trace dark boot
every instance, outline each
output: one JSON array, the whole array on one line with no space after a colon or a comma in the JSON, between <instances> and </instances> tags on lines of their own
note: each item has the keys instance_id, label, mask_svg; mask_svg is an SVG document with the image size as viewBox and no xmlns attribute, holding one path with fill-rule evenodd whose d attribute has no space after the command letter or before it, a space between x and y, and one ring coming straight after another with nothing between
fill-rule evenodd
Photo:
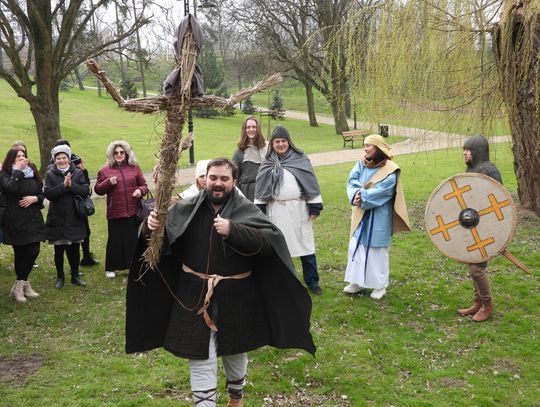
<instances>
[{"instance_id":1,"label":"dark boot","mask_svg":"<svg viewBox=\"0 0 540 407\"><path fill-rule=\"evenodd\" d=\"M473 321L478 322L483 322L487 320L490 317L493 312L493 304L491 300L487 300L489 301L483 301L480 310L474 315L473 320Z\"/></svg>"},{"instance_id":2,"label":"dark boot","mask_svg":"<svg viewBox=\"0 0 540 407\"><path fill-rule=\"evenodd\" d=\"M83 287L87 285L82 279L81 281L78 271L72 271L71 276L71 283L74 285Z\"/></svg>"},{"instance_id":3,"label":"dark boot","mask_svg":"<svg viewBox=\"0 0 540 407\"><path fill-rule=\"evenodd\" d=\"M82 266L92 266L96 265L100 263L100 261L95 258L93 254L91 252L86 255L85 254L80 262L81 267Z\"/></svg>"},{"instance_id":4,"label":"dark boot","mask_svg":"<svg viewBox=\"0 0 540 407\"><path fill-rule=\"evenodd\" d=\"M59 289L61 289L64 285L64 278L57 278L57 279L54 285L54 288Z\"/></svg>"}]
</instances>

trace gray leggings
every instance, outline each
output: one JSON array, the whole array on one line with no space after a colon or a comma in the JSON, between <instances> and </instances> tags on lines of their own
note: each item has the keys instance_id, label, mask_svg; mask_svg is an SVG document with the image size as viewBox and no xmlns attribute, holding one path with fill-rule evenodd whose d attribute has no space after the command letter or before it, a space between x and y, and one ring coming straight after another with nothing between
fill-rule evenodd
<instances>
[{"instance_id":1,"label":"gray leggings","mask_svg":"<svg viewBox=\"0 0 540 407\"><path fill-rule=\"evenodd\" d=\"M217 349L217 341L216 334L213 330L211 333L209 347L209 358L205 360L189 360L191 383L194 404L198 407L216 407L217 383L217 367L218 361L216 349ZM227 390L230 397L240 399L242 398L244 380L247 370L248 361L247 352L233 355L223 356L222 361L227 381Z\"/></svg>"}]
</instances>

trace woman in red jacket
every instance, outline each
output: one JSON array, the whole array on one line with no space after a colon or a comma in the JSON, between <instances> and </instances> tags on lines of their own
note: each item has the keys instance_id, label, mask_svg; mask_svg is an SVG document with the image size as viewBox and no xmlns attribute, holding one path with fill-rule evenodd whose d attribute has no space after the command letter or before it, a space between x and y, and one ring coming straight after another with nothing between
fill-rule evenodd
<instances>
[{"instance_id":1,"label":"woman in red jacket","mask_svg":"<svg viewBox=\"0 0 540 407\"><path fill-rule=\"evenodd\" d=\"M106 249L105 273L108 278L114 278L117 270L129 269L137 242L137 233L139 224L136 213L139 201L148 191L147 184L140 168L137 163L136 156L128 142L121 140L117 140L110 143L107 149L107 162L99 171L94 189L97 195L107 195L108 239Z\"/></svg>"}]
</instances>

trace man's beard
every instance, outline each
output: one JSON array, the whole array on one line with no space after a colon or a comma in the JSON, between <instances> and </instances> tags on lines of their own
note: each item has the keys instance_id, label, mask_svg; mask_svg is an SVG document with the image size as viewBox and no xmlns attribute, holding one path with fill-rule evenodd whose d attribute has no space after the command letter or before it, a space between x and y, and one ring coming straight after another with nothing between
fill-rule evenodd
<instances>
[{"instance_id":1,"label":"man's beard","mask_svg":"<svg viewBox=\"0 0 540 407\"><path fill-rule=\"evenodd\" d=\"M213 196L213 191L209 191L207 188L206 193L211 203L217 205L221 205L227 202L231 194L232 190L227 192L223 189L223 194L221 197L217 197Z\"/></svg>"}]
</instances>

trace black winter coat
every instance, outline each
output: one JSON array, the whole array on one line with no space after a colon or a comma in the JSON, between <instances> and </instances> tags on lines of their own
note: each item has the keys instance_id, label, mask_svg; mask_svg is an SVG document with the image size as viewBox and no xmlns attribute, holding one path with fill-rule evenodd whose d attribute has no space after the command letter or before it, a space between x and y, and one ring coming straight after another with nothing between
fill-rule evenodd
<instances>
[{"instance_id":1,"label":"black winter coat","mask_svg":"<svg viewBox=\"0 0 540 407\"><path fill-rule=\"evenodd\" d=\"M17 170L13 170L10 172L0 171L0 187L3 191L6 203L6 210L4 222L4 244L11 245L25 245L41 241L45 239L45 233L42 212L44 198L40 181L36 177L28 178L24 178L24 172ZM38 200L37 202L25 208L19 206L19 200L25 196L37 196Z\"/></svg>"},{"instance_id":2,"label":"black winter coat","mask_svg":"<svg viewBox=\"0 0 540 407\"><path fill-rule=\"evenodd\" d=\"M85 239L88 235L85 218L77 216L73 196L78 195L86 199L90 194L90 187L86 180L82 171L72 164L66 173L71 173L72 181L71 188L65 188L64 183L65 175L54 165L50 167L46 174L44 193L45 197L50 201L46 222L46 238L51 241L63 240L76 241Z\"/></svg>"}]
</instances>

